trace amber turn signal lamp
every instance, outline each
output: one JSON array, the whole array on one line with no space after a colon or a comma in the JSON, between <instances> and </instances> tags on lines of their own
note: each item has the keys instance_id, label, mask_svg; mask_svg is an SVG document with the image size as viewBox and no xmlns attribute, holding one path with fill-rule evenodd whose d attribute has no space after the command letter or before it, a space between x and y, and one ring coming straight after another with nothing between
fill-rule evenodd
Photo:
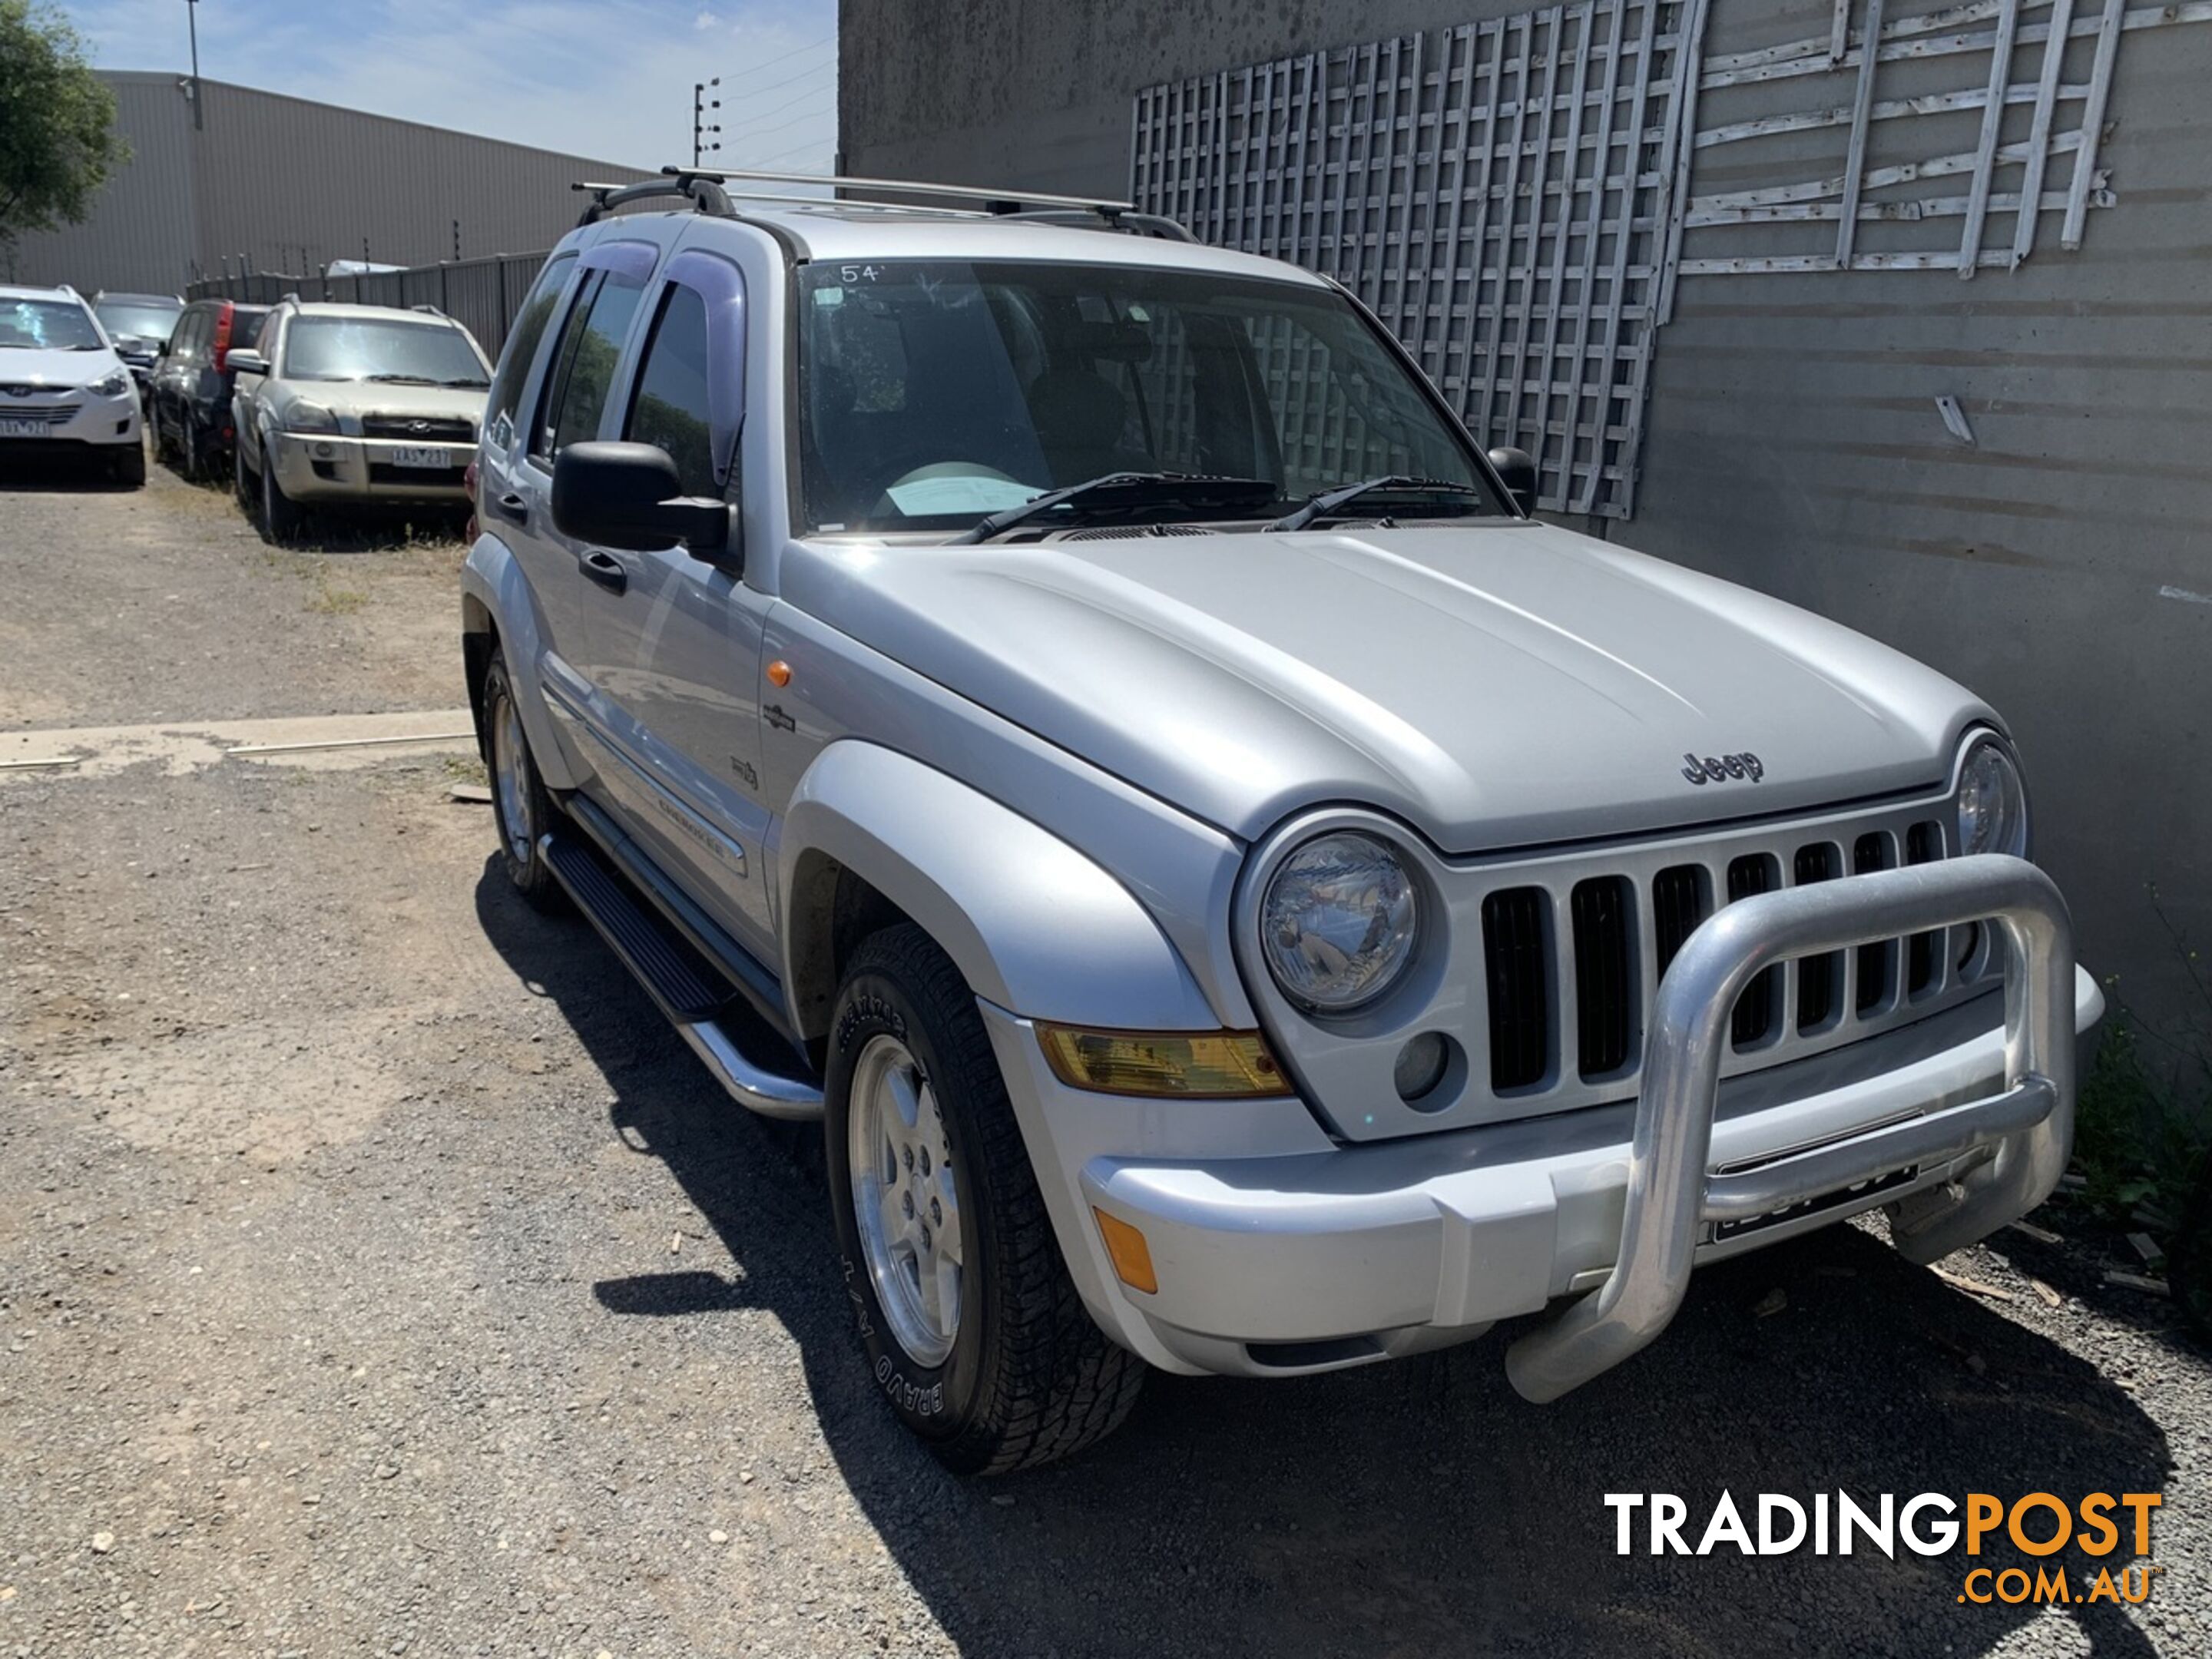
<instances>
[{"instance_id":1,"label":"amber turn signal lamp","mask_svg":"<svg viewBox=\"0 0 2212 1659\"><path fill-rule=\"evenodd\" d=\"M1036 1029L1048 1063L1060 1080L1074 1088L1110 1094L1199 1098L1251 1098L1288 1095L1293 1091L1263 1038L1257 1031L1215 1033L1096 1031L1040 1023Z\"/></svg>"},{"instance_id":2,"label":"amber turn signal lamp","mask_svg":"<svg viewBox=\"0 0 2212 1659\"><path fill-rule=\"evenodd\" d=\"M771 683L779 688L786 687L791 680L793 672L789 664L783 659L775 659L767 665L766 673Z\"/></svg>"},{"instance_id":3,"label":"amber turn signal lamp","mask_svg":"<svg viewBox=\"0 0 2212 1659\"><path fill-rule=\"evenodd\" d=\"M1093 1212L1108 1253L1121 1280L1133 1289L1149 1294L1157 1294L1158 1283L1146 1238L1140 1231L1094 1206Z\"/></svg>"}]
</instances>

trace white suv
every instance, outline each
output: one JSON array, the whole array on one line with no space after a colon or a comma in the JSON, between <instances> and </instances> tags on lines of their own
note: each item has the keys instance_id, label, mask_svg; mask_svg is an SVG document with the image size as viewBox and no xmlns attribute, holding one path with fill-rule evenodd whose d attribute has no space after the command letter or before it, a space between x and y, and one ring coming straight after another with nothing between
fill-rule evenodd
<instances>
[{"instance_id":1,"label":"white suv","mask_svg":"<svg viewBox=\"0 0 2212 1659\"><path fill-rule=\"evenodd\" d=\"M0 286L0 453L82 454L104 459L114 478L130 487L142 486L146 477L138 398L132 377L92 311L72 289Z\"/></svg>"}]
</instances>

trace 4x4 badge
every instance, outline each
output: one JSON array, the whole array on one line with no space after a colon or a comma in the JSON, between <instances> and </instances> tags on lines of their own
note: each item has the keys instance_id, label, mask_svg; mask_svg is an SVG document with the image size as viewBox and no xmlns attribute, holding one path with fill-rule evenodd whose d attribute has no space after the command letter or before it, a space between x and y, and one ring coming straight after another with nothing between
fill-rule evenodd
<instances>
[{"instance_id":1,"label":"4x4 badge","mask_svg":"<svg viewBox=\"0 0 2212 1659\"><path fill-rule=\"evenodd\" d=\"M1746 751L1718 757L1708 757L1701 759L1692 753L1685 752L1682 775L1693 785L1702 786L1710 781L1716 782L1746 779L1756 782L1763 778L1764 768L1758 757L1751 752Z\"/></svg>"}]
</instances>

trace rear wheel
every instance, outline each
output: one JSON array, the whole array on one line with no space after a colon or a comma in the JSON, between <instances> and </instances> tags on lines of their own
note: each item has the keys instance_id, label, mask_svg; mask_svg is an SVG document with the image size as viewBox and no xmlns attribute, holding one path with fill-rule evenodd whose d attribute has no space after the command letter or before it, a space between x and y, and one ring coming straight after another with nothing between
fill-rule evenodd
<instances>
[{"instance_id":1,"label":"rear wheel","mask_svg":"<svg viewBox=\"0 0 2212 1659\"><path fill-rule=\"evenodd\" d=\"M483 695L493 809L503 861L509 880L526 900L539 908L558 908L562 892L541 854L538 839L554 826L556 811L540 781L522 724L512 683L502 654L495 650L486 670Z\"/></svg>"},{"instance_id":2,"label":"rear wheel","mask_svg":"<svg viewBox=\"0 0 2212 1659\"><path fill-rule=\"evenodd\" d=\"M1077 1451L1115 1428L1133 1407L1146 1371L1142 1362L1110 1343L1089 1317L1068 1276L974 997L951 962L921 929L907 923L874 935L857 951L838 1000L829 1059L824 1152L846 1288L873 1377L897 1416L957 1473L1000 1473L1051 1462Z\"/></svg>"}]
</instances>

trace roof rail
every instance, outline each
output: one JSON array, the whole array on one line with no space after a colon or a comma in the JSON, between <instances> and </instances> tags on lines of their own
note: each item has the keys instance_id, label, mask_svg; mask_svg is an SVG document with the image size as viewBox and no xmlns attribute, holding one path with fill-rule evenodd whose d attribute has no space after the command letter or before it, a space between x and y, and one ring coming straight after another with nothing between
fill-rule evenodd
<instances>
[{"instance_id":1,"label":"roof rail","mask_svg":"<svg viewBox=\"0 0 2212 1659\"><path fill-rule=\"evenodd\" d=\"M1194 243L1198 239L1183 225L1164 216L1131 211L1114 216L1105 222L1108 228L1174 241ZM1077 226L1085 225L1091 216L1082 211L1050 208L1024 210L1009 216L1034 222Z\"/></svg>"},{"instance_id":2,"label":"roof rail","mask_svg":"<svg viewBox=\"0 0 2212 1659\"><path fill-rule=\"evenodd\" d=\"M592 200L578 219L578 228L595 223L614 208L635 200L676 196L688 198L701 211L728 217L732 213L729 198L714 174L670 168L664 170L665 177L623 185L588 181L573 181L570 189L590 193Z\"/></svg>"},{"instance_id":3,"label":"roof rail","mask_svg":"<svg viewBox=\"0 0 2212 1659\"><path fill-rule=\"evenodd\" d=\"M720 185L736 181L790 185L826 185L842 191L863 191L964 201L981 204L981 211L996 215L1014 215L1031 209L1070 210L1098 216L1111 223L1136 210L1129 202L1041 193L1006 188L958 185L935 182L828 174L744 170L720 173L702 173L669 167L662 172L673 178L710 180Z\"/></svg>"}]
</instances>

